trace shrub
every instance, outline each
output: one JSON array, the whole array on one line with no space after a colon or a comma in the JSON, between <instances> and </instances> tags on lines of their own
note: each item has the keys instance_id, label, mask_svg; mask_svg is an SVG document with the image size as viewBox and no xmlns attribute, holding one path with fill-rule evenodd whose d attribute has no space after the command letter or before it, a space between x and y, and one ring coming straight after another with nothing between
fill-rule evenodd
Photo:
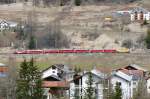
<instances>
[{"instance_id":1,"label":"shrub","mask_svg":"<svg viewBox=\"0 0 150 99\"><path fill-rule=\"evenodd\" d=\"M81 0L75 0L75 4L76 6L80 6L81 4Z\"/></svg>"}]
</instances>

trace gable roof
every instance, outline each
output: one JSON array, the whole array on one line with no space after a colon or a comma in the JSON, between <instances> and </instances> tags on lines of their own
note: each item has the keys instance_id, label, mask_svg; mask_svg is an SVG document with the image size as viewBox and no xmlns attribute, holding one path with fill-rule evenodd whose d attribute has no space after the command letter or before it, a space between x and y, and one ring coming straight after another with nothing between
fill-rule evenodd
<instances>
[{"instance_id":1,"label":"gable roof","mask_svg":"<svg viewBox=\"0 0 150 99\"><path fill-rule=\"evenodd\" d=\"M139 77L143 77L143 75L144 75L142 70L131 70L123 69L118 70L128 75L133 75Z\"/></svg>"},{"instance_id":2,"label":"gable roof","mask_svg":"<svg viewBox=\"0 0 150 99\"><path fill-rule=\"evenodd\" d=\"M131 12L132 13L138 12L139 14L139 12L148 13L149 11L141 7L136 7L132 9Z\"/></svg>"},{"instance_id":3,"label":"gable roof","mask_svg":"<svg viewBox=\"0 0 150 99\"><path fill-rule=\"evenodd\" d=\"M109 69L101 68L95 68L91 70L92 73L102 78L107 78L108 74L111 73Z\"/></svg>"},{"instance_id":4,"label":"gable roof","mask_svg":"<svg viewBox=\"0 0 150 99\"><path fill-rule=\"evenodd\" d=\"M53 66L62 71L66 72L70 72L70 68L66 65L62 64L55 64L53 65L52 65L42 71L42 72L46 71L52 67Z\"/></svg>"},{"instance_id":5,"label":"gable roof","mask_svg":"<svg viewBox=\"0 0 150 99\"><path fill-rule=\"evenodd\" d=\"M132 80L132 77L120 71L118 71L112 74L114 75L111 76L116 76L121 78L129 82Z\"/></svg>"},{"instance_id":6,"label":"gable roof","mask_svg":"<svg viewBox=\"0 0 150 99\"><path fill-rule=\"evenodd\" d=\"M129 64L129 65L124 67L124 68L131 67L137 70L141 70L145 72L148 71L148 70L136 64Z\"/></svg>"},{"instance_id":7,"label":"gable roof","mask_svg":"<svg viewBox=\"0 0 150 99\"><path fill-rule=\"evenodd\" d=\"M95 76L100 79L105 79L105 77L103 76L98 75L92 72L85 72L84 74L80 75L77 76L77 77L70 81L71 82L75 80L80 79L84 76L91 74L90 73L94 76Z\"/></svg>"},{"instance_id":8,"label":"gable roof","mask_svg":"<svg viewBox=\"0 0 150 99\"><path fill-rule=\"evenodd\" d=\"M101 79L105 77L104 76L95 74L96 73L90 72L87 72L83 74L82 77L86 75L89 75L91 73L92 75L97 77Z\"/></svg>"},{"instance_id":9,"label":"gable roof","mask_svg":"<svg viewBox=\"0 0 150 99\"><path fill-rule=\"evenodd\" d=\"M135 7L131 6L128 6L130 7L125 7L121 9L118 11L116 12L127 12L131 14L132 13L138 12L138 13L142 12L145 13L149 13L148 8L143 7L139 6L133 6Z\"/></svg>"}]
</instances>

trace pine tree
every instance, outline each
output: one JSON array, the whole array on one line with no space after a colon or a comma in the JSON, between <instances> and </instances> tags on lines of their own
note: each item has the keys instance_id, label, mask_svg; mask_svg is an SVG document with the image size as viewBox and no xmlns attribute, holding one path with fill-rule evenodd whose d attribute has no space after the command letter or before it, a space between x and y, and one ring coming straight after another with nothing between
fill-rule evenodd
<instances>
[{"instance_id":1,"label":"pine tree","mask_svg":"<svg viewBox=\"0 0 150 99\"><path fill-rule=\"evenodd\" d=\"M143 25L147 25L148 24L147 20L144 20L143 23Z\"/></svg>"},{"instance_id":2,"label":"pine tree","mask_svg":"<svg viewBox=\"0 0 150 99\"><path fill-rule=\"evenodd\" d=\"M112 99L122 99L122 93L121 84L117 82L115 87L115 91L114 91Z\"/></svg>"},{"instance_id":3,"label":"pine tree","mask_svg":"<svg viewBox=\"0 0 150 99\"><path fill-rule=\"evenodd\" d=\"M147 37L145 39L146 46L149 50L150 48L150 29L148 29L147 33Z\"/></svg>"},{"instance_id":4,"label":"pine tree","mask_svg":"<svg viewBox=\"0 0 150 99\"><path fill-rule=\"evenodd\" d=\"M28 63L25 59L24 62L21 63L19 74L19 78L17 84L17 99L43 99L43 91L41 87L42 84L41 75L37 67L34 62L33 57Z\"/></svg>"},{"instance_id":5,"label":"pine tree","mask_svg":"<svg viewBox=\"0 0 150 99\"><path fill-rule=\"evenodd\" d=\"M30 49L35 49L36 48L36 44L34 36L31 36L30 39L28 47Z\"/></svg>"},{"instance_id":6,"label":"pine tree","mask_svg":"<svg viewBox=\"0 0 150 99\"><path fill-rule=\"evenodd\" d=\"M92 84L93 86L93 80L94 82L92 75L92 73L90 71L89 74L88 79L86 83L87 85L87 89L86 87L85 92L84 99L96 99L95 90L95 88L93 88Z\"/></svg>"},{"instance_id":7,"label":"pine tree","mask_svg":"<svg viewBox=\"0 0 150 99\"><path fill-rule=\"evenodd\" d=\"M74 1L76 6L80 6L81 4L81 0L76 0Z\"/></svg>"},{"instance_id":8,"label":"pine tree","mask_svg":"<svg viewBox=\"0 0 150 99\"><path fill-rule=\"evenodd\" d=\"M77 85L79 84L75 85L74 96L75 99L80 99L79 90L79 85ZM80 68L75 67L74 70L75 71L74 80L78 75L79 77L79 72L81 72Z\"/></svg>"}]
</instances>

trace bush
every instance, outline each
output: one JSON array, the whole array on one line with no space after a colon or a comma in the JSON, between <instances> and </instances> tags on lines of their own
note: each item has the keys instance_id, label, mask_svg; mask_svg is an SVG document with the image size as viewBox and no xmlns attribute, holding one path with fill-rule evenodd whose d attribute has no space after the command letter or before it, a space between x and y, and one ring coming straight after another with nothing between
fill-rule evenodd
<instances>
[{"instance_id":1,"label":"bush","mask_svg":"<svg viewBox=\"0 0 150 99\"><path fill-rule=\"evenodd\" d=\"M131 48L132 48L133 45L132 40L128 39L130 40L124 40L122 43L122 47Z\"/></svg>"},{"instance_id":2,"label":"bush","mask_svg":"<svg viewBox=\"0 0 150 99\"><path fill-rule=\"evenodd\" d=\"M75 0L75 4L76 6L80 6L81 4L81 0Z\"/></svg>"},{"instance_id":3,"label":"bush","mask_svg":"<svg viewBox=\"0 0 150 99\"><path fill-rule=\"evenodd\" d=\"M144 20L143 25L147 25L148 24L147 20Z\"/></svg>"},{"instance_id":4,"label":"bush","mask_svg":"<svg viewBox=\"0 0 150 99\"><path fill-rule=\"evenodd\" d=\"M145 39L146 46L149 50L150 48L150 29L148 29L146 38Z\"/></svg>"},{"instance_id":5,"label":"bush","mask_svg":"<svg viewBox=\"0 0 150 99\"><path fill-rule=\"evenodd\" d=\"M30 39L28 47L30 49L35 49L36 48L36 44L34 36L31 36Z\"/></svg>"}]
</instances>

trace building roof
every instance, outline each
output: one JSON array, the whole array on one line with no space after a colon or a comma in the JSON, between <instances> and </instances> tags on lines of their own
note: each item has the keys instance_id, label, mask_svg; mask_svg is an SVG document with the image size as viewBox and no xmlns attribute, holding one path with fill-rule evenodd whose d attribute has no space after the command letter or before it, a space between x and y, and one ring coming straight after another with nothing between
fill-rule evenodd
<instances>
[{"instance_id":1,"label":"building roof","mask_svg":"<svg viewBox=\"0 0 150 99\"><path fill-rule=\"evenodd\" d=\"M132 77L120 71L118 71L112 74L114 75L111 76L116 76L121 78L125 80L130 82L132 79Z\"/></svg>"},{"instance_id":2,"label":"building roof","mask_svg":"<svg viewBox=\"0 0 150 99\"><path fill-rule=\"evenodd\" d=\"M133 70L121 69L120 71L128 75L131 75L139 77L143 77L143 75L144 75L142 70Z\"/></svg>"},{"instance_id":3,"label":"building roof","mask_svg":"<svg viewBox=\"0 0 150 99\"><path fill-rule=\"evenodd\" d=\"M147 70L143 68L138 65L135 64L131 64L122 68L117 69L114 73L116 75L122 78L127 80L128 81L133 80L137 80L141 78L142 77L144 77L144 72L148 71Z\"/></svg>"},{"instance_id":4,"label":"building roof","mask_svg":"<svg viewBox=\"0 0 150 99\"><path fill-rule=\"evenodd\" d=\"M108 74L112 73L111 72L111 70L106 68L95 68L91 70L92 73L102 78L107 78Z\"/></svg>"},{"instance_id":5,"label":"building roof","mask_svg":"<svg viewBox=\"0 0 150 99\"><path fill-rule=\"evenodd\" d=\"M132 13L138 12L139 14L139 12L148 13L149 11L141 7L136 7L132 9L131 12Z\"/></svg>"},{"instance_id":6,"label":"building roof","mask_svg":"<svg viewBox=\"0 0 150 99\"><path fill-rule=\"evenodd\" d=\"M43 72L49 69L53 66L54 66L59 69L65 72L70 72L71 70L67 65L61 64L55 64L53 65L52 65L42 71Z\"/></svg>"},{"instance_id":7,"label":"building roof","mask_svg":"<svg viewBox=\"0 0 150 99\"><path fill-rule=\"evenodd\" d=\"M124 67L124 68L131 67L135 69L144 71L144 72L148 71L148 70L136 64L129 64L129 65Z\"/></svg>"},{"instance_id":8,"label":"building roof","mask_svg":"<svg viewBox=\"0 0 150 99\"><path fill-rule=\"evenodd\" d=\"M139 12L148 13L150 12L147 10L148 9L143 7L137 6L132 7L134 6L129 7L131 6L127 7L129 6L125 7L121 9L118 11L116 11L121 13L122 12L134 13L136 12L141 13Z\"/></svg>"},{"instance_id":9,"label":"building roof","mask_svg":"<svg viewBox=\"0 0 150 99\"><path fill-rule=\"evenodd\" d=\"M65 81L43 81L42 87L47 88L55 87L62 88L68 88L69 87L69 83Z\"/></svg>"},{"instance_id":10,"label":"building roof","mask_svg":"<svg viewBox=\"0 0 150 99\"><path fill-rule=\"evenodd\" d=\"M71 82L75 80L80 79L84 76L88 75L90 73L100 79L105 79L105 76L103 75L95 74L97 73L90 71L92 72L86 72L81 75L78 75L77 77L70 81Z\"/></svg>"}]
</instances>

